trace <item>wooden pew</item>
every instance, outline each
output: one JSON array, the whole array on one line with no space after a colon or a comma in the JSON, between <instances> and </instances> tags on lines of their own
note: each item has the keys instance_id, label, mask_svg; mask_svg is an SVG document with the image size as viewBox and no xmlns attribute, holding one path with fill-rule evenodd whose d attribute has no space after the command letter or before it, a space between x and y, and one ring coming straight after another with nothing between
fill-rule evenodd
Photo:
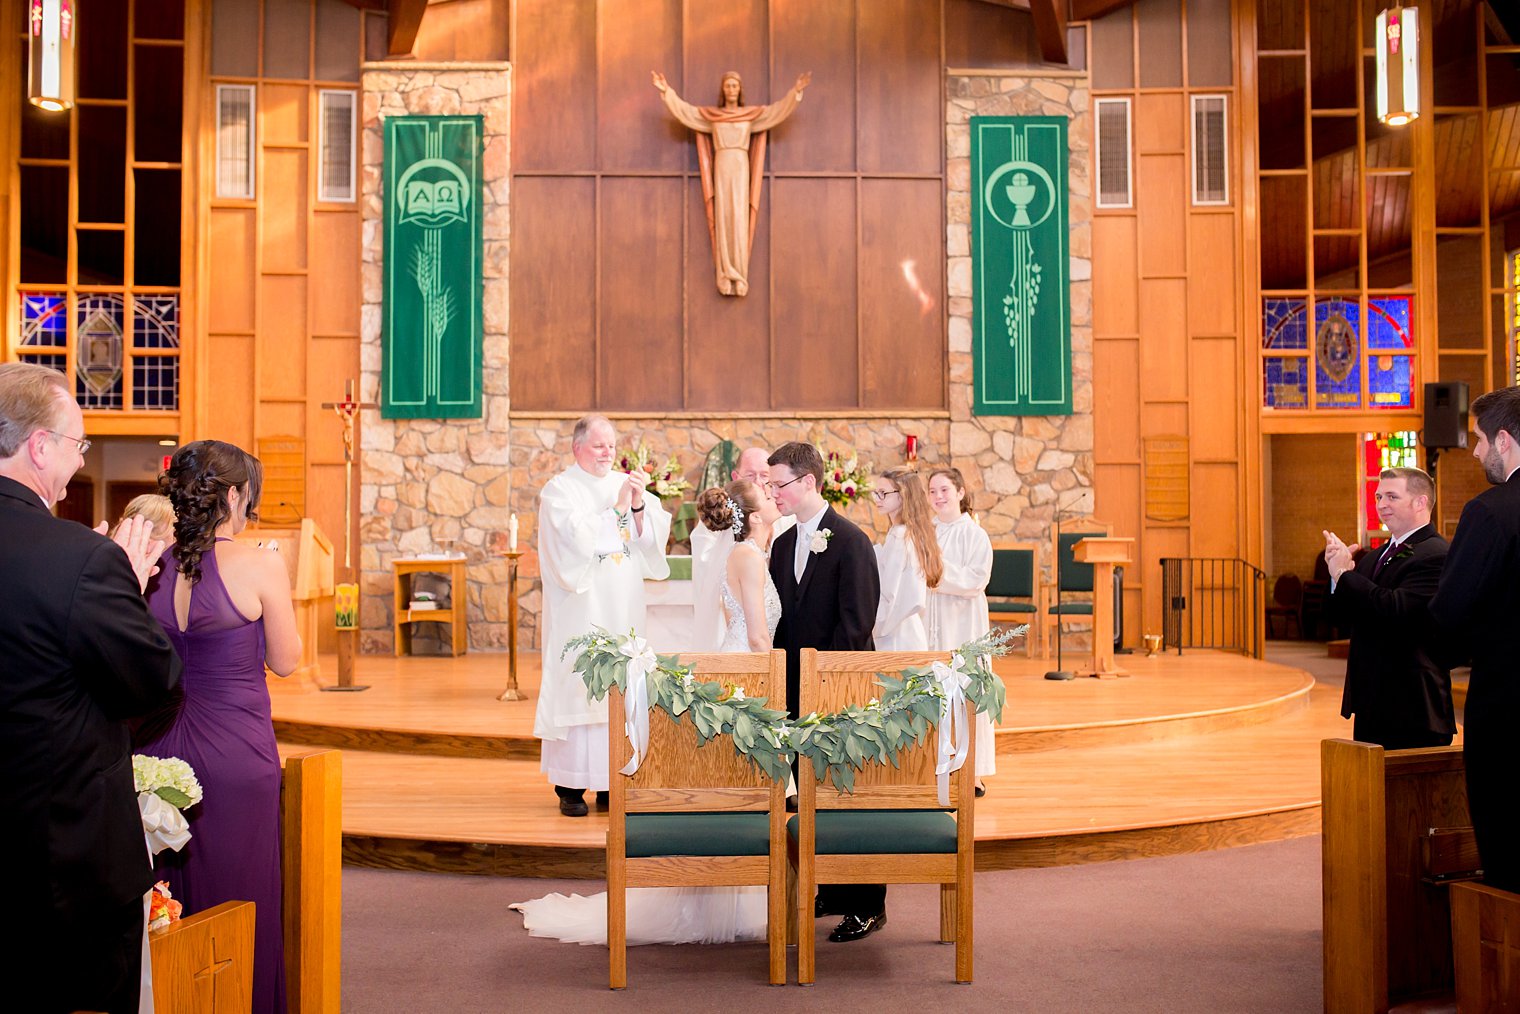
<instances>
[{"instance_id":1,"label":"wooden pew","mask_svg":"<svg viewBox=\"0 0 1520 1014\"><path fill-rule=\"evenodd\" d=\"M1520 1012L1520 895L1473 883L1458 883L1451 887L1452 928L1457 1005L1459 1012Z\"/></svg>"},{"instance_id":2,"label":"wooden pew","mask_svg":"<svg viewBox=\"0 0 1520 1014\"><path fill-rule=\"evenodd\" d=\"M1384 1012L1392 1004L1423 997L1450 995L1454 985L1448 883L1473 874L1476 853L1471 844L1461 747L1387 751L1377 745L1336 739L1322 743L1324 950L1324 995L1326 1012Z\"/></svg>"},{"instance_id":3,"label":"wooden pew","mask_svg":"<svg viewBox=\"0 0 1520 1014\"><path fill-rule=\"evenodd\" d=\"M247 901L230 901L182 919L161 930L149 934L155 1014L197 1014L214 1011L249 1011L252 1001L255 904Z\"/></svg>"},{"instance_id":4,"label":"wooden pew","mask_svg":"<svg viewBox=\"0 0 1520 1014\"><path fill-rule=\"evenodd\" d=\"M342 847L341 838L342 767L340 751L323 750L286 757L281 802L282 814L283 917L288 1014L337 1014L340 1008L341 872Z\"/></svg>"}]
</instances>

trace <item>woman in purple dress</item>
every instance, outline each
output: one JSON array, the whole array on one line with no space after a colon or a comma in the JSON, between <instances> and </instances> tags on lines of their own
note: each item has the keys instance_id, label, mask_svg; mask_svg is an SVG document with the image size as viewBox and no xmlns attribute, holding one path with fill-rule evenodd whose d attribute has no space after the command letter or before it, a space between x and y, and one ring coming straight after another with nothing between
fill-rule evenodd
<instances>
[{"instance_id":1,"label":"woman in purple dress","mask_svg":"<svg viewBox=\"0 0 1520 1014\"><path fill-rule=\"evenodd\" d=\"M258 460L236 446L218 441L198 441L181 447L158 482L173 504L175 541L148 587L148 604L183 660L182 697L168 713L146 723L139 732L136 752L188 761L204 789L204 799L187 814L192 837L181 852L160 852L155 864L188 915L234 899L256 903L254 1012L280 1012L286 1010L281 913L280 818L281 768L273 732L265 666L284 677L295 668L301 651L285 565L277 553L231 540L256 516L263 474Z\"/></svg>"}]
</instances>

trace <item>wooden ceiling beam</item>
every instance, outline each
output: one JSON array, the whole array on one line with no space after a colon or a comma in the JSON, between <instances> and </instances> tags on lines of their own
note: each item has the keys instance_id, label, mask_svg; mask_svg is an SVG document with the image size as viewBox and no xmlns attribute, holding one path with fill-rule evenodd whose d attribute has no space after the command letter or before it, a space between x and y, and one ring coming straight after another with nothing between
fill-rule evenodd
<instances>
[{"instance_id":1,"label":"wooden ceiling beam","mask_svg":"<svg viewBox=\"0 0 1520 1014\"><path fill-rule=\"evenodd\" d=\"M1032 0L1030 8L1036 36L1041 51L1042 59L1048 63L1068 64L1066 0Z\"/></svg>"},{"instance_id":2,"label":"wooden ceiling beam","mask_svg":"<svg viewBox=\"0 0 1520 1014\"><path fill-rule=\"evenodd\" d=\"M388 55L392 57L410 56L427 7L427 0L388 0L387 6L388 16Z\"/></svg>"},{"instance_id":3,"label":"wooden ceiling beam","mask_svg":"<svg viewBox=\"0 0 1520 1014\"><path fill-rule=\"evenodd\" d=\"M1134 0L1071 0L1071 20L1095 20L1122 8L1133 6Z\"/></svg>"}]
</instances>

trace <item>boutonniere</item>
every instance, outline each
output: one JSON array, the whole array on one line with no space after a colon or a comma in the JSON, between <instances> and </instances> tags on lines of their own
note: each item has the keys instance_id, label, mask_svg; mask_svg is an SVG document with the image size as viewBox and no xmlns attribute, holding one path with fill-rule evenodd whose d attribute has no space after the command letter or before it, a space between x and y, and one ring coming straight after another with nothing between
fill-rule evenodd
<instances>
[{"instance_id":1,"label":"boutonniere","mask_svg":"<svg viewBox=\"0 0 1520 1014\"><path fill-rule=\"evenodd\" d=\"M823 553L828 547L829 543L833 536L831 529L823 528L812 535L809 548L812 553L817 554Z\"/></svg>"},{"instance_id":2,"label":"boutonniere","mask_svg":"<svg viewBox=\"0 0 1520 1014\"><path fill-rule=\"evenodd\" d=\"M1414 545L1405 544L1398 549L1388 561L1390 564L1399 560L1408 558L1412 556L1414 552Z\"/></svg>"}]
</instances>

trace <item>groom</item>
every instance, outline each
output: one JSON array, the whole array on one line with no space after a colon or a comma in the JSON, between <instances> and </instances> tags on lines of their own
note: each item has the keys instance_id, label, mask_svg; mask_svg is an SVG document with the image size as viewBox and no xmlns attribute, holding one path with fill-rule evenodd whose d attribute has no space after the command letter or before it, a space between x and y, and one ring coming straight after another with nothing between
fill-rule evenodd
<instances>
[{"instance_id":1,"label":"groom","mask_svg":"<svg viewBox=\"0 0 1520 1014\"><path fill-rule=\"evenodd\" d=\"M773 644L786 650L788 708L793 718L799 717L800 649L807 647L830 651L874 650L872 635L880 592L878 572L871 539L857 527L826 504L820 493L824 468L820 452L811 444L791 441L769 455L770 489L781 514L793 517L797 524L776 538L771 550L770 573L783 605ZM859 940L885 925L885 885L819 885L814 917L833 914L844 917L828 938L835 942Z\"/></svg>"}]
</instances>

